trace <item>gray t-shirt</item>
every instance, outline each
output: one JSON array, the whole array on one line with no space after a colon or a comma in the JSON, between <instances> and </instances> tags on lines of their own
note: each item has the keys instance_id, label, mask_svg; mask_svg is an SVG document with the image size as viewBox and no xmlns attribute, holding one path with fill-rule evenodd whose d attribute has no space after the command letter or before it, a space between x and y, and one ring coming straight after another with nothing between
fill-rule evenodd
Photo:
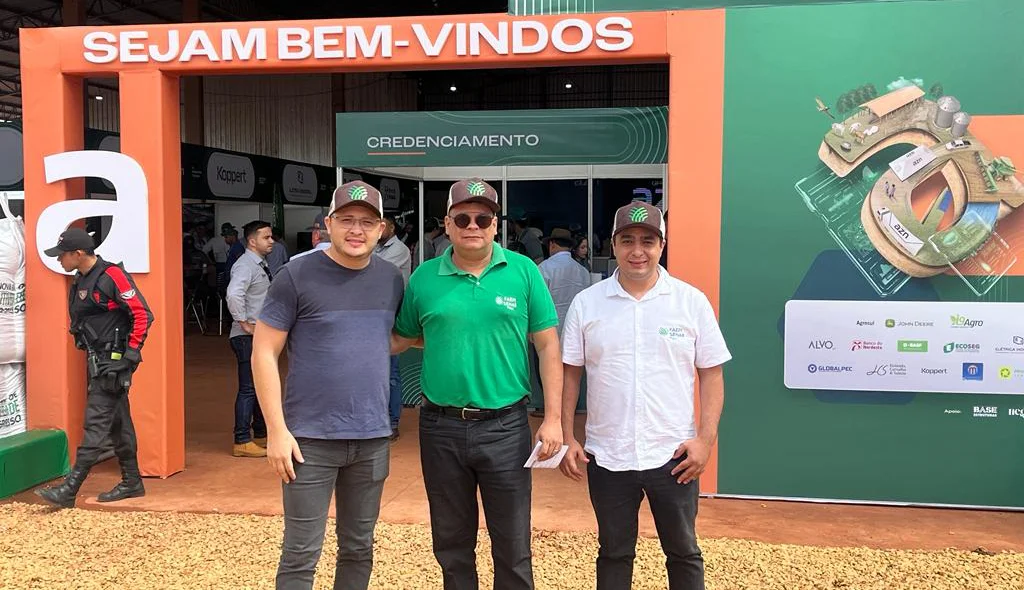
<instances>
[{"instance_id":1,"label":"gray t-shirt","mask_svg":"<svg viewBox=\"0 0 1024 590\"><path fill-rule=\"evenodd\" d=\"M326 439L369 439L392 435L388 406L390 387L390 335L403 294L403 278L395 266L373 255L367 268L356 271L337 264L325 252L318 252L288 262L273 279L259 319L273 328L288 331L287 348L289 369L286 382L283 406L286 425L295 437Z\"/></svg>"}]
</instances>

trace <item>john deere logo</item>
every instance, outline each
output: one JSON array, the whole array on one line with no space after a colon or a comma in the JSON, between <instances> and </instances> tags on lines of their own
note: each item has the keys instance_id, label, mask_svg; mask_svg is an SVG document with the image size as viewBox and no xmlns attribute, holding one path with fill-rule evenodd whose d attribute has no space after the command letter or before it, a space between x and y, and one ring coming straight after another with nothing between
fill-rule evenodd
<instances>
[{"instance_id":1,"label":"john deere logo","mask_svg":"<svg viewBox=\"0 0 1024 590\"><path fill-rule=\"evenodd\" d=\"M649 213L645 208L641 207L635 207L631 209L629 215L631 222L636 223L640 223L646 221L649 215Z\"/></svg>"},{"instance_id":2,"label":"john deere logo","mask_svg":"<svg viewBox=\"0 0 1024 590\"><path fill-rule=\"evenodd\" d=\"M467 184L467 192L471 195L477 197L486 195L486 187L484 183L478 181L474 181Z\"/></svg>"},{"instance_id":3,"label":"john deere logo","mask_svg":"<svg viewBox=\"0 0 1024 590\"><path fill-rule=\"evenodd\" d=\"M368 196L368 192L366 188L362 186L356 186L349 189L349 196L351 200L365 200Z\"/></svg>"}]
</instances>

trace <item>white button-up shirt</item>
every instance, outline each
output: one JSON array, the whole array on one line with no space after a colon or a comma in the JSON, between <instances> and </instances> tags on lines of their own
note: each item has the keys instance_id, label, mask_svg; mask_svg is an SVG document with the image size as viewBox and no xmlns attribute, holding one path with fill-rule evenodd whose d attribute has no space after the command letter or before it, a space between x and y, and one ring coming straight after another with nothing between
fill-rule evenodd
<instances>
[{"instance_id":1,"label":"white button-up shirt","mask_svg":"<svg viewBox=\"0 0 1024 590\"><path fill-rule=\"evenodd\" d=\"M561 334L567 312L573 300L579 292L591 285L590 273L572 257L569 251L561 251L545 260L538 266L554 302L558 319L558 333Z\"/></svg>"},{"instance_id":2,"label":"white button-up shirt","mask_svg":"<svg viewBox=\"0 0 1024 590\"><path fill-rule=\"evenodd\" d=\"M731 357L708 298L698 289L669 275L664 268L659 267L659 280L639 301L627 293L618 281L618 270L609 278L581 292L572 303L567 314L562 336L563 362L575 366L585 366L587 382L587 413L585 450L594 456L598 465L612 471L648 470L666 465L681 442L696 437L694 410L695 368L710 368L728 361Z\"/></svg>"}]
</instances>

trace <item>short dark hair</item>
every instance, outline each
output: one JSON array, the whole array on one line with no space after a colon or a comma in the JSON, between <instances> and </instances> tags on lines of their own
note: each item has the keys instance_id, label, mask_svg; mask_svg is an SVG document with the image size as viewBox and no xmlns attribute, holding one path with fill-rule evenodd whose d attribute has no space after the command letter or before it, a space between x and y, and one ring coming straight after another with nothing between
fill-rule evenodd
<instances>
[{"instance_id":1,"label":"short dark hair","mask_svg":"<svg viewBox=\"0 0 1024 590\"><path fill-rule=\"evenodd\" d=\"M245 243L247 244L249 239L257 233L261 228L272 228L271 224L268 222L260 220L255 220L248 223L243 226L243 235Z\"/></svg>"},{"instance_id":2,"label":"short dark hair","mask_svg":"<svg viewBox=\"0 0 1024 590\"><path fill-rule=\"evenodd\" d=\"M86 255L91 256L95 256L95 249L91 248L89 249L83 249L82 252Z\"/></svg>"}]
</instances>

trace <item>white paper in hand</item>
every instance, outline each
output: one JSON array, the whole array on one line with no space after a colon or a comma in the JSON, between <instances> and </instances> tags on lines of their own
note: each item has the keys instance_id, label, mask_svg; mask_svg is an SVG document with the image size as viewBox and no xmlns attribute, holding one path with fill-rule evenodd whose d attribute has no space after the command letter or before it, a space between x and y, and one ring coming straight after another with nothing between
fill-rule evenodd
<instances>
[{"instance_id":1,"label":"white paper in hand","mask_svg":"<svg viewBox=\"0 0 1024 590\"><path fill-rule=\"evenodd\" d=\"M562 445L561 449L555 456L543 461L539 461L538 456L543 443L538 442L524 465L525 468L557 468L569 447L568 445Z\"/></svg>"}]
</instances>

